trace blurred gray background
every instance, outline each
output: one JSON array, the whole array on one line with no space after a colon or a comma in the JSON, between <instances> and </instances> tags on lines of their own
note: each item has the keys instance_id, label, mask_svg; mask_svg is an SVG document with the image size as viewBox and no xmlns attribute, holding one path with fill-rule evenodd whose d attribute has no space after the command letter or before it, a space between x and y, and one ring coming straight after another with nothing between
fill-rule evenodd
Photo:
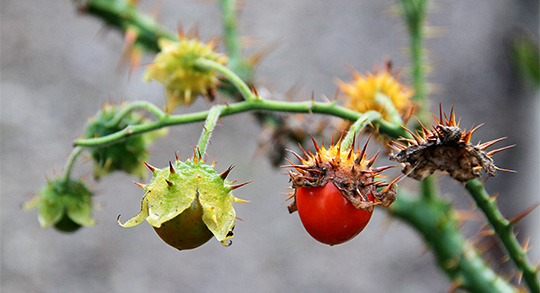
<instances>
[{"instance_id":1,"label":"blurred gray background","mask_svg":"<svg viewBox=\"0 0 540 293\"><path fill-rule=\"evenodd\" d=\"M109 31L97 18L78 16L71 0L29 1L1 0L1 292L362 292L446 292L450 285L416 233L404 224L390 219L383 210L377 210L367 228L354 240L333 248L312 240L304 231L297 214L289 215L283 202L288 180L283 170L272 168L266 158L256 158L258 128L250 114L222 118L222 126L216 129L208 153L217 157L219 172L231 164L237 165L229 177L243 182L254 179L254 183L236 191L237 196L254 201L248 204L237 204L237 214L244 220L237 223L233 246L224 249L215 239L195 250L179 252L163 243L146 223L130 229L119 228L115 218L121 213L125 220L139 212L142 192L127 175L116 173L94 184L90 177L92 164L79 160L74 174L87 177L96 191L95 202L101 206L94 216L99 220L97 226L69 235L39 228L36 211L24 212L19 206L45 184L47 178L61 172L73 140L83 133L87 117L93 116L104 102L145 100L164 105L163 89L159 84L141 82L142 69L130 76L117 68L123 45L122 39L116 31ZM509 60L509 45L513 37L524 31L538 39L538 1L433 1L428 22L440 32L426 41L432 70L428 77L437 90L431 94L433 110L441 101L448 110L453 103L464 127L486 123L473 137L474 142L509 136L505 144L517 144L514 149L495 155L496 165L519 171L515 174L503 173L487 182L488 191L500 194L500 205L505 215L510 218L539 200L540 103L538 93L521 80ZM364 73L388 58L405 74L410 62L404 50L408 45L402 20L392 12L394 1L360 1L288 0L266 1L246 1L240 20L242 35L250 36L254 46L247 54L274 43L278 45L257 68L258 82L281 94L300 81L307 98L313 90L318 99L323 95L332 96L336 88L335 79L350 80L347 64ZM180 21L185 28L198 24L203 41L220 35L220 13L213 1L182 1L162 0L160 22L173 30ZM201 123L170 128L170 135L154 143L149 163L161 167L174 157L173 151L178 150L184 158L198 141ZM532 235L530 257L534 263L540 258L539 215L537 210L518 227L521 240ZM471 209L472 201L460 186L441 176L441 194L461 209ZM194 106L176 113L207 110L207 104L200 99ZM481 223L464 224L464 232L472 237ZM154 1L141 1L142 9L150 9ZM402 184L414 187L414 182L405 180Z\"/></svg>"}]
</instances>

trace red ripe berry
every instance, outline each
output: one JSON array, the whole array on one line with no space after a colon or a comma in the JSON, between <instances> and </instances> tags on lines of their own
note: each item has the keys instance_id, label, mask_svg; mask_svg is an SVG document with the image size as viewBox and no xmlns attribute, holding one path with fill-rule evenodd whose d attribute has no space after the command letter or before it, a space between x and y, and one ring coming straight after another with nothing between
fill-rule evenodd
<instances>
[{"instance_id":1,"label":"red ripe berry","mask_svg":"<svg viewBox=\"0 0 540 293\"><path fill-rule=\"evenodd\" d=\"M307 232L314 238L320 242L330 245L334 245L343 243L353 238L361 232L367 225L371 217L373 212L355 208L351 202L343 196L341 191L330 181L326 185L318 187L301 187L296 190L296 204L300 218ZM368 199L373 200L371 193Z\"/></svg>"}]
</instances>

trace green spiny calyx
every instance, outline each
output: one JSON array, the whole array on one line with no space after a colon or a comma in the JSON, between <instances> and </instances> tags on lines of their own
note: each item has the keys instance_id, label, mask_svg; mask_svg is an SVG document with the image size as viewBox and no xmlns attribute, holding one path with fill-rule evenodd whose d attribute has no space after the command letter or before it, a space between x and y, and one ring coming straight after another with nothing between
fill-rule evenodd
<instances>
[{"instance_id":1,"label":"green spiny calyx","mask_svg":"<svg viewBox=\"0 0 540 293\"><path fill-rule=\"evenodd\" d=\"M149 184L145 185L136 183L146 191L142 201L140 213L123 224L119 221L120 225L124 227L133 227L146 220L166 243L180 250L195 248L205 243L213 236L225 246L230 245L230 240L233 236L236 216L233 206L233 202L246 202L231 195L233 190L245 184L233 185L225 179L231 170L232 166L219 175L214 169L215 164L208 165L196 154L192 160L188 158L186 162L181 162L177 157L175 163L169 162L169 166L159 169L146 163L144 164L153 172L153 178Z\"/></svg>"},{"instance_id":2,"label":"green spiny calyx","mask_svg":"<svg viewBox=\"0 0 540 293\"><path fill-rule=\"evenodd\" d=\"M47 185L37 192L37 196L23 204L23 208L27 210L37 208L39 221L42 228L47 228L53 226L58 230L64 232L73 232L77 230L82 226L94 226L96 221L92 217L91 213L93 208L92 201L92 193L83 181L70 179L66 181L62 177L47 181Z\"/></svg>"},{"instance_id":3,"label":"green spiny calyx","mask_svg":"<svg viewBox=\"0 0 540 293\"><path fill-rule=\"evenodd\" d=\"M111 145L94 148L90 150L90 155L94 162L94 175L96 179L108 174L116 170L120 170L144 178L146 174L144 168L140 163L146 160L148 156L147 146L159 137L165 134L166 130L162 130L146 133L141 135L131 136L121 141ZM130 112L124 116L119 121L115 121L121 113L122 110L128 107L128 102L118 106L108 104L104 104L102 110L98 112L95 116L91 118L84 134L84 138L91 138L102 137L122 130L131 125L137 125L149 122L150 120L135 112Z\"/></svg>"}]
</instances>

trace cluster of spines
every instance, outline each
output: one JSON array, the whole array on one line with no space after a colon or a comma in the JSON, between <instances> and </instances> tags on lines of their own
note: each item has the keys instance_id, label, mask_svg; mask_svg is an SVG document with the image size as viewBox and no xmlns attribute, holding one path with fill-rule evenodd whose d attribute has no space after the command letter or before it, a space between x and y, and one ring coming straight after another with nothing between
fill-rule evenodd
<instances>
[{"instance_id":1,"label":"cluster of spines","mask_svg":"<svg viewBox=\"0 0 540 293\"><path fill-rule=\"evenodd\" d=\"M419 145L440 140L442 135L437 127L439 125L458 128L460 133L459 143L469 144L473 133L480 128L483 124L471 127L470 131L463 131L459 129L460 125L461 119L456 120L453 105L448 116L444 113L443 113L441 104L439 104L439 118L433 115L436 125L429 129L424 126L417 118L417 121L421 127L421 131L413 132L406 127L402 126L404 130L408 132L414 139L404 138L400 138L399 140L407 142L408 146L406 146L398 142L394 141L388 146L398 152L406 149L411 145ZM483 143L478 143L475 148L485 153L489 157L490 157L499 152L515 146L516 145L511 145L497 149L488 152L484 152L488 148L497 143L507 138L506 136ZM512 170L505 169L494 166L495 169L500 171L515 172ZM476 171L482 169L482 166L476 166L472 169Z\"/></svg>"},{"instance_id":2,"label":"cluster of spines","mask_svg":"<svg viewBox=\"0 0 540 293\"><path fill-rule=\"evenodd\" d=\"M297 165L286 159L291 164L283 167L296 169L301 175L299 176L312 182L320 183L323 175L321 169L325 168L324 163L328 162L335 170L346 167L341 164L343 158L352 163L349 170L342 170L354 176L359 173L363 174L366 178L371 178L378 179L384 177L379 175L384 171L395 166L384 166L371 169L380 152L379 149L371 159L366 159L366 151L371 135L370 136L361 150L355 150L355 137L345 156L342 156L341 147L341 137L335 145L332 138L332 143L328 150L324 146L324 141L320 147L312 136L311 136L316 152L314 155L310 150L306 151L299 143L299 146L303 153L304 157L291 150L287 150L291 153L303 163L303 165ZM365 188L374 184L376 188L385 187L380 193L386 193L401 177L401 175L389 183L384 181L371 181L362 183ZM369 201L365 196L356 190L358 195L365 201ZM318 178L309 177L310 172L318 174ZM287 193L289 196L285 201L292 199L295 193ZM290 178L296 175L292 170L288 170ZM329 158L325 154L333 155ZM327 179L332 180L335 178L330 177ZM331 152L332 148L336 151Z\"/></svg>"},{"instance_id":3,"label":"cluster of spines","mask_svg":"<svg viewBox=\"0 0 540 293\"><path fill-rule=\"evenodd\" d=\"M207 162L200 153L197 148L193 148L193 160L196 164L201 161L205 163ZM253 180L238 184L236 184L237 180L230 182L230 186L231 190L234 190L244 186L254 181ZM219 174L220 178L225 181L227 177L234 167L234 165L230 165L226 170ZM161 169L146 163L148 162L143 162L146 167L154 174ZM145 190L145 191L149 190L148 185L133 181L137 186ZM172 174L177 173L171 161L169 161L169 172ZM251 201L241 199L234 197L234 201L244 203L250 202ZM171 187L174 185L174 182L166 179L164 179L167 184ZM175 151L175 156L176 162L180 161L179 157L179 153ZM211 166L214 167L216 166L217 162L213 158ZM187 158L188 162L190 160L189 155Z\"/></svg>"}]
</instances>

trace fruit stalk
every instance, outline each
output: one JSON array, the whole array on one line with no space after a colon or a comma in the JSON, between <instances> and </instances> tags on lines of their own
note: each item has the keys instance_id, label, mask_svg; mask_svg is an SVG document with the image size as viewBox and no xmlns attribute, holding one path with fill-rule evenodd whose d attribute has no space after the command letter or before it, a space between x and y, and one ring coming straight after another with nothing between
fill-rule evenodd
<instances>
[{"instance_id":1,"label":"fruit stalk","mask_svg":"<svg viewBox=\"0 0 540 293\"><path fill-rule=\"evenodd\" d=\"M208 115L201 134L197 148L201 159L204 158L206 151L207 146L214 128L215 128L216 124L221 112L222 107L217 106L213 106L209 111Z\"/></svg>"},{"instance_id":2,"label":"fruit stalk","mask_svg":"<svg viewBox=\"0 0 540 293\"><path fill-rule=\"evenodd\" d=\"M64 169L63 179L62 179L64 183L68 183L70 179L72 170L75 162L78 156L82 153L83 149L83 147L75 147L72 151L66 162Z\"/></svg>"}]
</instances>

